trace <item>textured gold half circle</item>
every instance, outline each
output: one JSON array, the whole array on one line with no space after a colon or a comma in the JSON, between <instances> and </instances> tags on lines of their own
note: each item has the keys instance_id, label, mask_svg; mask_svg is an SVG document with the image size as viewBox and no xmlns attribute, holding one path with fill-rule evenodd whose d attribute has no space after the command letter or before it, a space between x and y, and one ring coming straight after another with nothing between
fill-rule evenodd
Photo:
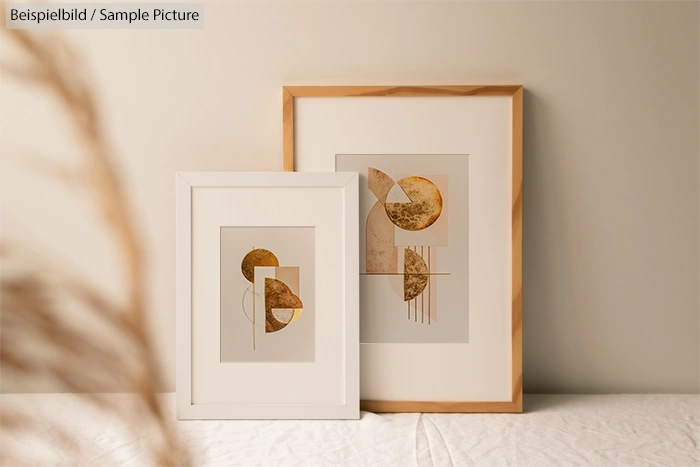
<instances>
[{"instance_id":1,"label":"textured gold half circle","mask_svg":"<svg viewBox=\"0 0 700 467\"><path fill-rule=\"evenodd\" d=\"M409 249L405 249L404 264L404 301L412 300L424 291L428 281L428 268L426 263L420 255Z\"/></svg>"}]
</instances>

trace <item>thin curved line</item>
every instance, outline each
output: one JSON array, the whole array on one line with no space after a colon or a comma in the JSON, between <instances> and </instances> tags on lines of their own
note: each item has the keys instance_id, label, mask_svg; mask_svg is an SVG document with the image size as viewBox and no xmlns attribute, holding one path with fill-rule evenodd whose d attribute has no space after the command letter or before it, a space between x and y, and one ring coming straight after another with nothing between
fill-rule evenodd
<instances>
[{"instance_id":1,"label":"thin curved line","mask_svg":"<svg viewBox=\"0 0 700 467\"><path fill-rule=\"evenodd\" d=\"M244 312L244 316L252 323L259 327L263 328L264 326L257 323L253 323L252 319L248 316L247 311L245 308L245 303L244 305L246 294L250 293L250 289L253 285L252 282L247 288L244 293L242 297L241 305L242 307L242 311ZM252 298L255 299L255 297Z\"/></svg>"}]
</instances>

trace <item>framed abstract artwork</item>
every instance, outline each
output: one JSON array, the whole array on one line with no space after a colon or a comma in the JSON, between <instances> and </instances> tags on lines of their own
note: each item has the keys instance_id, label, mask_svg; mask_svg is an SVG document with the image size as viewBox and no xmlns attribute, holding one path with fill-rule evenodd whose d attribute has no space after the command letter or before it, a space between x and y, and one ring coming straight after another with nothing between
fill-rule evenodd
<instances>
[{"instance_id":1,"label":"framed abstract artwork","mask_svg":"<svg viewBox=\"0 0 700 467\"><path fill-rule=\"evenodd\" d=\"M179 419L357 419L359 410L358 173L231 173L180 172L176 175L177 221L177 406Z\"/></svg>"},{"instance_id":2,"label":"framed abstract artwork","mask_svg":"<svg viewBox=\"0 0 700 467\"><path fill-rule=\"evenodd\" d=\"M522 280L522 86L291 86L283 88L283 115L284 169L307 172L350 171L359 172L361 409L379 412L522 412Z\"/></svg>"}]
</instances>

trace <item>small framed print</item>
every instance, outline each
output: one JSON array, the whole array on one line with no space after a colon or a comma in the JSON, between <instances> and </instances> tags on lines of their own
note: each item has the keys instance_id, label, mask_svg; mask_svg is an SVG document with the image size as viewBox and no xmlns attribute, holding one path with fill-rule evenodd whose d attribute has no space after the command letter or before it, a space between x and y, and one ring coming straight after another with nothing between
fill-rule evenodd
<instances>
[{"instance_id":1,"label":"small framed print","mask_svg":"<svg viewBox=\"0 0 700 467\"><path fill-rule=\"evenodd\" d=\"M359 418L358 196L358 174L350 173L303 174L299 173L216 173L181 172L176 175L177 203L177 398L179 419L353 419Z\"/></svg>"},{"instance_id":2,"label":"small framed print","mask_svg":"<svg viewBox=\"0 0 700 467\"><path fill-rule=\"evenodd\" d=\"M521 345L522 321L521 243L522 233L522 86L381 86L319 87L293 86L283 88L284 168L291 171L354 171L359 173L360 270L361 409L379 412L522 412L522 380Z\"/></svg>"}]
</instances>

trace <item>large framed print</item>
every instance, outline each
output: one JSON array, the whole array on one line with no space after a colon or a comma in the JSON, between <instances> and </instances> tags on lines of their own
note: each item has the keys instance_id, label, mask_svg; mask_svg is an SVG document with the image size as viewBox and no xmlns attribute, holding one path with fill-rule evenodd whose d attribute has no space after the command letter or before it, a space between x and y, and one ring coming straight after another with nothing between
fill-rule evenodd
<instances>
[{"instance_id":1,"label":"large framed print","mask_svg":"<svg viewBox=\"0 0 700 467\"><path fill-rule=\"evenodd\" d=\"M360 173L360 283L361 409L379 412L522 412L522 277L522 85L506 86L290 86L283 89L284 170L314 172L351 170Z\"/></svg>"},{"instance_id":2,"label":"large framed print","mask_svg":"<svg viewBox=\"0 0 700 467\"><path fill-rule=\"evenodd\" d=\"M180 172L176 175L177 319L177 410L179 419L358 419L359 411L358 173L288 173Z\"/></svg>"}]
</instances>

